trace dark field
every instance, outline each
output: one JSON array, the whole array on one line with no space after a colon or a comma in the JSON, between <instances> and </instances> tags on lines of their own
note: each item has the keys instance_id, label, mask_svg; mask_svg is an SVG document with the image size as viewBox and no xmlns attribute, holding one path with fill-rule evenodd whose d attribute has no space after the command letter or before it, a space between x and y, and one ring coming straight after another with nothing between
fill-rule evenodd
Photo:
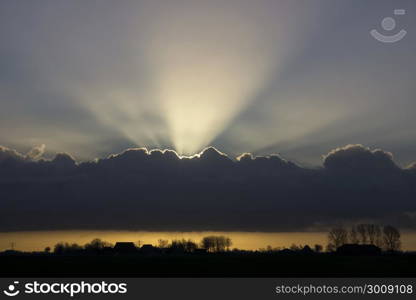
<instances>
[{"instance_id":1,"label":"dark field","mask_svg":"<svg viewBox=\"0 0 416 300\"><path fill-rule=\"evenodd\" d=\"M5 277L97 277L416 277L416 255L410 254L370 256L343 256L331 254L302 255L298 254L265 254L253 253L245 255L225 254L187 255L165 255L151 256L135 255L103 256L85 255L81 256L59 255L24 255L0 256L0 276Z\"/></svg>"}]
</instances>

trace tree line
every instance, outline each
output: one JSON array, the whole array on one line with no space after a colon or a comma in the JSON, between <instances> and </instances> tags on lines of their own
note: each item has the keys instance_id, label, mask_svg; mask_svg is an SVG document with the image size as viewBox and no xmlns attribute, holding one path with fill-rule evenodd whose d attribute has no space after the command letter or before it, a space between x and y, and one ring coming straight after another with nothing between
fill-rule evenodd
<instances>
[{"instance_id":1,"label":"tree line","mask_svg":"<svg viewBox=\"0 0 416 300\"><path fill-rule=\"evenodd\" d=\"M199 243L196 242L190 239L175 239L170 242L167 240L159 239L156 248L170 250L176 252L183 252L190 253L194 252L199 248L211 253L229 251L231 246L233 245L231 238L224 236L217 236L213 235L209 236L203 237ZM101 251L107 248L114 248L113 244L97 238L84 245L80 245L76 243L68 243L60 242L55 245L53 251L56 254L71 253L75 253L83 251L88 252L96 252ZM140 249L143 242L138 241L135 246ZM46 247L44 252L51 253L51 247Z\"/></svg>"},{"instance_id":2,"label":"tree line","mask_svg":"<svg viewBox=\"0 0 416 300\"><path fill-rule=\"evenodd\" d=\"M384 226L376 224L357 224L359 225L354 225L349 228L345 228L344 226L338 226L331 229L328 234L328 240L327 251L331 252L346 244L373 245L378 247L386 251L399 251L401 248L401 236L400 231L395 227L390 225Z\"/></svg>"},{"instance_id":3,"label":"tree line","mask_svg":"<svg viewBox=\"0 0 416 300\"><path fill-rule=\"evenodd\" d=\"M329 230L328 235L328 243L326 248L326 252L334 252L340 247L346 244L367 245L374 245L385 251L390 251L392 252L401 250L401 235L399 230L395 227L390 225L384 226L376 224L358 224L348 228L343 226L336 226ZM177 239L171 240L159 239L156 246L151 247L167 250L173 252L193 253L197 250L203 250L210 253L215 253L229 251L233 244L231 238L224 236L211 235L202 238L199 243L191 239ZM55 245L53 251L55 254L83 252L96 252L115 247L110 243L97 238L84 245L80 245L76 243L66 243L60 242ZM312 248L307 245L303 246L293 244L290 248L279 247L275 248L268 246L264 249L260 247L259 252L279 252L285 250L290 250L293 252L309 252L320 253L324 250L322 246L318 244L314 245ZM138 241L135 245L139 250L142 245L142 241ZM44 252L50 252L53 250L47 247Z\"/></svg>"},{"instance_id":4,"label":"tree line","mask_svg":"<svg viewBox=\"0 0 416 300\"><path fill-rule=\"evenodd\" d=\"M208 252L220 252L229 251L231 246L232 246L232 242L231 238L224 236L211 236L203 237L199 244L190 239L186 240L187 239L179 239L173 240L170 244L168 240L158 239L158 247L163 249L164 248L179 250L181 250L184 252L193 252L197 249L204 249Z\"/></svg>"}]
</instances>

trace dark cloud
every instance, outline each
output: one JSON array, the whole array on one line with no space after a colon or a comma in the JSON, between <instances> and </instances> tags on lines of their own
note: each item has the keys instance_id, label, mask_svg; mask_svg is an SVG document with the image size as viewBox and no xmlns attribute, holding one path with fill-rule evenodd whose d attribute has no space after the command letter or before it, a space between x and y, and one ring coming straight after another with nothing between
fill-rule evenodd
<instances>
[{"instance_id":1,"label":"dark cloud","mask_svg":"<svg viewBox=\"0 0 416 300\"><path fill-rule=\"evenodd\" d=\"M94 161L77 163L69 154L59 153L52 160L39 159L39 155L23 155L11 149L0 147L0 230L91 229L185 230L295 231L327 226L339 222L359 222L364 221L387 222L406 228L416 228L413 216L416 212L416 178L415 165L405 169L400 168L394 163L392 154L381 150L372 150L360 145L351 145L330 151L324 158L324 167L312 169L302 167L277 155L255 157L247 152L234 160L211 146L193 157L180 157L172 150L148 150L144 148L135 148Z\"/></svg>"},{"instance_id":2,"label":"dark cloud","mask_svg":"<svg viewBox=\"0 0 416 300\"><path fill-rule=\"evenodd\" d=\"M361 145L357 144L358 145L350 145L332 150L328 154L323 157L324 166L328 169L333 170L358 172L359 171L378 171L399 169L393 160L393 156L390 152L386 152L380 149L372 150Z\"/></svg>"},{"instance_id":3,"label":"dark cloud","mask_svg":"<svg viewBox=\"0 0 416 300\"><path fill-rule=\"evenodd\" d=\"M4 161L10 161L8 160L18 161L23 160L26 158L15 150L11 149L10 149L6 147L0 146L0 163L4 163Z\"/></svg>"}]
</instances>

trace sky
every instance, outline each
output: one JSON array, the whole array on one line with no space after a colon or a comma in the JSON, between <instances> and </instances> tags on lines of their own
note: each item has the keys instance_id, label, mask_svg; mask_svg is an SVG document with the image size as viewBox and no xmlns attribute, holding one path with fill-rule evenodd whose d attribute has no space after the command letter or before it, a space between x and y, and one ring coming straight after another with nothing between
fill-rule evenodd
<instances>
[{"instance_id":1,"label":"sky","mask_svg":"<svg viewBox=\"0 0 416 300\"><path fill-rule=\"evenodd\" d=\"M404 167L416 159L416 135L414 71L416 67L414 1L347 0L261 0L193 1L189 0L95 1L1 1L0 10L0 145L25 153L34 147L41 147L47 158L59 152L68 152L80 162L115 154L132 147L172 149L181 155L192 155L211 145L233 157L245 152L261 155L276 153L306 166L322 166L322 155L333 149L350 144L360 144L393 152L397 163ZM380 43L370 36L369 31L375 29L390 35L380 27L384 17L395 17L398 29L405 28L409 34L401 41L394 44ZM393 10L399 8L406 9L406 16L393 16Z\"/></svg>"},{"instance_id":2,"label":"sky","mask_svg":"<svg viewBox=\"0 0 416 300\"><path fill-rule=\"evenodd\" d=\"M38 230L112 230L277 232L324 231L335 224L375 223L390 224L406 230L416 230L416 149L415 88L415 1L310 0L114 1L0 1L0 232ZM398 43L381 43L369 34L374 29L387 36L404 29L409 33ZM382 19L394 16L397 28L389 31L382 27ZM394 9L405 9L405 15L394 15Z\"/></svg>"}]
</instances>

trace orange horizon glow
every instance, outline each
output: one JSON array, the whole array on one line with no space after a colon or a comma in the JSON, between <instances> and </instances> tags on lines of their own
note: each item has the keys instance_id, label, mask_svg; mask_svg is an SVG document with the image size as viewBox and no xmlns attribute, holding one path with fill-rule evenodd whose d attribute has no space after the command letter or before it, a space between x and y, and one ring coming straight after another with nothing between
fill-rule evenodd
<instances>
[{"instance_id":1,"label":"orange horizon glow","mask_svg":"<svg viewBox=\"0 0 416 300\"><path fill-rule=\"evenodd\" d=\"M118 231L110 230L106 231L90 230L70 230L66 231L46 231L16 232L0 233L0 251L10 249L13 242L14 249L22 251L42 251L47 247L51 247L52 251L54 245L59 242L77 243L82 246L96 237L114 244L116 242L132 242L136 243L157 245L158 239L166 239L170 241L183 238L193 240L199 243L202 237L210 235L224 235L230 237L233 243L232 248L236 248L246 250L257 250L261 248L265 248L269 245L273 247L289 247L293 244L300 245L308 245L312 247L316 244L326 246L327 242L327 232L279 232L273 233L267 232L238 232L216 231L186 232L170 232L164 231L160 232L138 231ZM416 250L416 232L402 232L402 249L406 251Z\"/></svg>"}]
</instances>

